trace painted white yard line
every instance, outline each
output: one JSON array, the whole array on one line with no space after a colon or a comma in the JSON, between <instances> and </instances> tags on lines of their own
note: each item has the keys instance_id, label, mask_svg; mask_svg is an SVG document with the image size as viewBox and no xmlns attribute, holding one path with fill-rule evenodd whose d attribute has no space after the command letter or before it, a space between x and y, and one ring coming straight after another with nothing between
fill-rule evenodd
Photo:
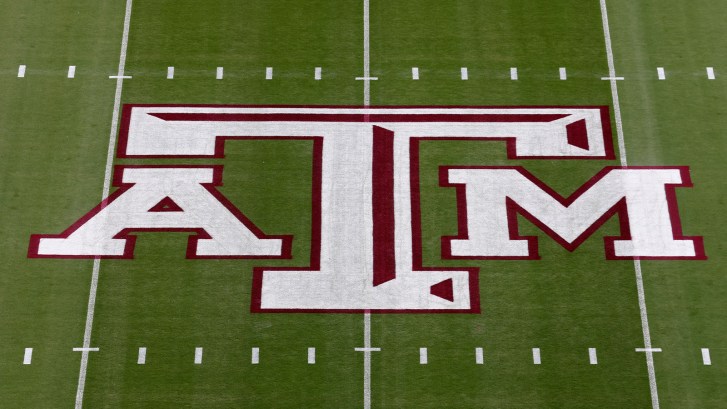
<instances>
[{"instance_id":1,"label":"painted white yard line","mask_svg":"<svg viewBox=\"0 0 727 409\"><path fill-rule=\"evenodd\" d=\"M363 0L363 81L364 85L363 90L363 106L368 107L371 101L370 88L370 80L371 76L370 69L370 0ZM371 409L371 354L372 350L371 341L371 314L368 310L363 313L364 329L364 347L363 351L364 359L363 390L363 409Z\"/></svg>"},{"instance_id":2,"label":"painted white yard line","mask_svg":"<svg viewBox=\"0 0 727 409\"><path fill-rule=\"evenodd\" d=\"M510 70L510 79L513 80L518 80L518 69L515 67L511 67Z\"/></svg>"},{"instance_id":3,"label":"painted white yard line","mask_svg":"<svg viewBox=\"0 0 727 409\"><path fill-rule=\"evenodd\" d=\"M146 347L141 347L138 349L138 353L137 364L140 365L144 365L146 362L146 354L147 350Z\"/></svg>"},{"instance_id":4,"label":"painted white yard line","mask_svg":"<svg viewBox=\"0 0 727 409\"><path fill-rule=\"evenodd\" d=\"M314 347L309 347L307 353L307 363L310 364L315 364L316 362L316 348Z\"/></svg>"},{"instance_id":5,"label":"painted white yard line","mask_svg":"<svg viewBox=\"0 0 727 409\"><path fill-rule=\"evenodd\" d=\"M133 0L126 0L125 14L118 69L116 81L116 86L108 146L102 195L102 200L108 196L110 188L114 153L115 148L121 98L128 43L128 39L132 6ZM100 258L95 258L93 264L83 342L83 346L87 348L90 346L100 266ZM83 404L83 399L88 361L88 351L83 351L81 358L77 390L75 402L75 409L81 409Z\"/></svg>"},{"instance_id":6,"label":"painted white yard line","mask_svg":"<svg viewBox=\"0 0 727 409\"><path fill-rule=\"evenodd\" d=\"M660 348L654 348L648 347L646 348L635 348L635 351L638 352L644 352L649 353L658 352L662 352L662 349Z\"/></svg>"},{"instance_id":7,"label":"painted white yard line","mask_svg":"<svg viewBox=\"0 0 727 409\"><path fill-rule=\"evenodd\" d=\"M216 70L216 79L218 80L222 80L224 75L224 68L222 67L217 67Z\"/></svg>"},{"instance_id":8,"label":"painted white yard line","mask_svg":"<svg viewBox=\"0 0 727 409\"><path fill-rule=\"evenodd\" d=\"M541 355L540 348L532 348L532 350L533 364L538 365L542 364L541 363Z\"/></svg>"},{"instance_id":9,"label":"painted white yard line","mask_svg":"<svg viewBox=\"0 0 727 409\"><path fill-rule=\"evenodd\" d=\"M709 80L714 80L715 78L715 72L713 67L706 67L707 76Z\"/></svg>"},{"instance_id":10,"label":"painted white yard line","mask_svg":"<svg viewBox=\"0 0 727 409\"><path fill-rule=\"evenodd\" d=\"M371 77L370 72L370 11L370 5L369 0L363 0L363 76L362 76L364 83L364 99L363 104L365 107L370 105L370 83L369 78Z\"/></svg>"},{"instance_id":11,"label":"painted white yard line","mask_svg":"<svg viewBox=\"0 0 727 409\"><path fill-rule=\"evenodd\" d=\"M658 79L661 80L665 80L666 78L665 71L663 67L657 67L657 71Z\"/></svg>"},{"instance_id":12,"label":"painted white yard line","mask_svg":"<svg viewBox=\"0 0 727 409\"><path fill-rule=\"evenodd\" d=\"M614 76L611 76L607 77L602 77L601 80L612 81L621 81L625 79L624 77Z\"/></svg>"},{"instance_id":13,"label":"painted white yard line","mask_svg":"<svg viewBox=\"0 0 727 409\"><path fill-rule=\"evenodd\" d=\"M421 365L425 365L428 364L428 349L424 347L423 347L419 349L419 362Z\"/></svg>"},{"instance_id":14,"label":"painted white yard line","mask_svg":"<svg viewBox=\"0 0 727 409\"><path fill-rule=\"evenodd\" d=\"M559 70L559 76L560 80L567 80L567 71L565 67L560 67Z\"/></svg>"},{"instance_id":15,"label":"painted white yard line","mask_svg":"<svg viewBox=\"0 0 727 409\"><path fill-rule=\"evenodd\" d=\"M598 365L597 352L596 348L590 348L588 349L589 355L589 361L591 365Z\"/></svg>"},{"instance_id":16,"label":"painted white yard line","mask_svg":"<svg viewBox=\"0 0 727 409\"><path fill-rule=\"evenodd\" d=\"M266 74L265 79L268 80L272 80L273 78L273 67L266 67Z\"/></svg>"},{"instance_id":17,"label":"painted white yard line","mask_svg":"<svg viewBox=\"0 0 727 409\"><path fill-rule=\"evenodd\" d=\"M648 320L648 314L646 305L642 271L640 260L634 260L634 267L636 279L638 300L644 341L644 351L646 356L647 366L652 404L652 409L659 409L658 390L656 380L653 352L661 352L661 348L652 348L652 345Z\"/></svg>"},{"instance_id":18,"label":"painted white yard line","mask_svg":"<svg viewBox=\"0 0 727 409\"><path fill-rule=\"evenodd\" d=\"M320 67L315 67L314 74L314 79L317 80L321 80L322 74L322 68Z\"/></svg>"},{"instance_id":19,"label":"painted white yard line","mask_svg":"<svg viewBox=\"0 0 727 409\"><path fill-rule=\"evenodd\" d=\"M702 348L701 351L703 362L703 364L708 366L712 364L711 360L710 351L708 348ZM32 348L31 351L32 353ZM26 354L27 356L27 351Z\"/></svg>"},{"instance_id":20,"label":"painted white yard line","mask_svg":"<svg viewBox=\"0 0 727 409\"><path fill-rule=\"evenodd\" d=\"M484 355L483 348L479 347L475 349L475 358L476 364L480 365L484 364Z\"/></svg>"},{"instance_id":21,"label":"painted white yard line","mask_svg":"<svg viewBox=\"0 0 727 409\"><path fill-rule=\"evenodd\" d=\"M367 81L371 81L378 80L378 77L355 77L355 80Z\"/></svg>"},{"instance_id":22,"label":"painted white yard line","mask_svg":"<svg viewBox=\"0 0 727 409\"><path fill-rule=\"evenodd\" d=\"M112 79L131 79L132 77L133 76L122 75L112 75L107 78Z\"/></svg>"},{"instance_id":23,"label":"painted white yard line","mask_svg":"<svg viewBox=\"0 0 727 409\"><path fill-rule=\"evenodd\" d=\"M75 76L76 66L74 65L68 67L67 78L75 78Z\"/></svg>"},{"instance_id":24,"label":"painted white yard line","mask_svg":"<svg viewBox=\"0 0 727 409\"><path fill-rule=\"evenodd\" d=\"M623 79L623 77L617 77L614 64L607 10L606 4L606 0L600 0L603 27L608 64L609 76L601 79L610 81L616 125L619 152L621 165L626 166L627 160L624 143L622 120L618 96L617 83L617 78Z\"/></svg>"},{"instance_id":25,"label":"painted white yard line","mask_svg":"<svg viewBox=\"0 0 727 409\"><path fill-rule=\"evenodd\" d=\"M364 377L363 381L364 409L371 409L371 353L375 350L381 350L378 348L371 348L371 313L367 310L364 314L364 348L357 348L356 350L363 352L364 356ZM368 0L363 1L368 2Z\"/></svg>"},{"instance_id":26,"label":"painted white yard line","mask_svg":"<svg viewBox=\"0 0 727 409\"><path fill-rule=\"evenodd\" d=\"M169 66L167 69L167 74L166 78L169 79L173 79L174 77L175 69L173 66Z\"/></svg>"},{"instance_id":27,"label":"painted white yard line","mask_svg":"<svg viewBox=\"0 0 727 409\"><path fill-rule=\"evenodd\" d=\"M600 5L605 44L613 103L620 157L620 162L622 166L628 166L623 131L623 125L619 101L615 67L608 18L608 14L606 0L600 0ZM651 341L647 310L646 306L642 272L640 260L634 260L634 267L642 330L645 348L651 348ZM645 351L646 355L647 367L652 405L652 409L659 409L659 401L653 357L652 351Z\"/></svg>"},{"instance_id":28,"label":"painted white yard line","mask_svg":"<svg viewBox=\"0 0 727 409\"><path fill-rule=\"evenodd\" d=\"M198 364L196 365L202 364L203 352L203 348L201 347L196 347L195 349L194 360L194 364Z\"/></svg>"},{"instance_id":29,"label":"painted white yard line","mask_svg":"<svg viewBox=\"0 0 727 409\"><path fill-rule=\"evenodd\" d=\"M462 80L468 80L468 68L466 67L461 67L460 71L461 79Z\"/></svg>"},{"instance_id":30,"label":"painted white yard line","mask_svg":"<svg viewBox=\"0 0 727 409\"><path fill-rule=\"evenodd\" d=\"M412 80L419 80L419 68L417 67L412 67L411 71L412 73Z\"/></svg>"},{"instance_id":31,"label":"painted white yard line","mask_svg":"<svg viewBox=\"0 0 727 409\"><path fill-rule=\"evenodd\" d=\"M26 69L26 65L19 65L17 76L19 78L24 78L25 76Z\"/></svg>"},{"instance_id":32,"label":"painted white yard line","mask_svg":"<svg viewBox=\"0 0 727 409\"><path fill-rule=\"evenodd\" d=\"M257 347L253 347L251 350L251 364L255 364L255 365L259 364L259 348Z\"/></svg>"},{"instance_id":33,"label":"painted white yard line","mask_svg":"<svg viewBox=\"0 0 727 409\"><path fill-rule=\"evenodd\" d=\"M25 348L24 355L23 364L26 365L30 365L32 361L33 348Z\"/></svg>"}]
</instances>

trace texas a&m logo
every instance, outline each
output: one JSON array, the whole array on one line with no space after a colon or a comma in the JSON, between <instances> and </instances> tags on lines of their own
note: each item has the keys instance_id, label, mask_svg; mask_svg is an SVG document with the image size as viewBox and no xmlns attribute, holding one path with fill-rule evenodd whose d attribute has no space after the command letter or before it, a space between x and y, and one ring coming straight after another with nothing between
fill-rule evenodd
<instances>
[{"instance_id":1,"label":"texas a&m logo","mask_svg":"<svg viewBox=\"0 0 727 409\"><path fill-rule=\"evenodd\" d=\"M222 158L227 142L259 139L308 140L312 142L312 223L310 266L305 268L254 268L252 311L316 311L327 312L360 311L479 312L477 268L440 268L422 265L419 152L421 143L433 140L461 141L468 140L506 144L508 158L551 159L614 159L607 107L502 108L419 108L130 106L124 108L117 156L121 158ZM567 249L575 249L610 217L618 217L622 231L619 237L604 237L606 259L705 259L702 238L682 235L674 189L691 186L688 167L605 167L572 194L563 197L520 166L440 166L440 187L457 191L459 235L441 238L442 259L539 259L537 238L518 234L518 214L529 220ZM290 258L296 237L268 235L245 216L245 203L232 204L216 188L222 181L223 166L136 165L115 167L113 183L118 189L60 235L38 234L31 237L29 257L81 258L133 258L136 231L189 231L187 258Z\"/></svg>"}]
</instances>

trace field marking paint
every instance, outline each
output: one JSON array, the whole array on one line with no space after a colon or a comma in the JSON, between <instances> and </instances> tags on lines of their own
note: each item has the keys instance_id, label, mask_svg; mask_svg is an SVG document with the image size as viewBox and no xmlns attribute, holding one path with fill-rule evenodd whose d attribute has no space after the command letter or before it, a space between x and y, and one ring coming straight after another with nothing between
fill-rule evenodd
<instances>
[{"instance_id":1,"label":"field marking paint","mask_svg":"<svg viewBox=\"0 0 727 409\"><path fill-rule=\"evenodd\" d=\"M75 78L75 76L76 66L74 65L68 67L67 78Z\"/></svg>"},{"instance_id":2,"label":"field marking paint","mask_svg":"<svg viewBox=\"0 0 727 409\"><path fill-rule=\"evenodd\" d=\"M133 0L126 0L125 12L120 52L114 101L107 154L102 195L102 200L108 196L110 189L114 151L116 144L116 139L123 82L125 78L124 74L127 52L131 13ZM100 258L95 258L93 264L84 334L83 345L86 349L90 346L100 266ZM83 351L81 358L77 390L75 402L75 409L82 409L83 399L88 361L88 351Z\"/></svg>"},{"instance_id":3,"label":"field marking paint","mask_svg":"<svg viewBox=\"0 0 727 409\"><path fill-rule=\"evenodd\" d=\"M715 75L714 68L712 67L706 67L707 76L709 80L713 80L715 79Z\"/></svg>"},{"instance_id":4,"label":"field marking paint","mask_svg":"<svg viewBox=\"0 0 727 409\"><path fill-rule=\"evenodd\" d=\"M144 365L146 362L146 351L147 353L146 347L141 347L138 349L138 353L137 364L140 365Z\"/></svg>"},{"instance_id":5,"label":"field marking paint","mask_svg":"<svg viewBox=\"0 0 727 409\"><path fill-rule=\"evenodd\" d=\"M518 69L515 67L511 67L510 70L510 79L513 80L518 80Z\"/></svg>"},{"instance_id":6,"label":"field marking paint","mask_svg":"<svg viewBox=\"0 0 727 409\"><path fill-rule=\"evenodd\" d=\"M532 350L533 364L538 365L542 364L541 363L541 357L540 348L532 348Z\"/></svg>"},{"instance_id":7,"label":"field marking paint","mask_svg":"<svg viewBox=\"0 0 727 409\"><path fill-rule=\"evenodd\" d=\"M317 80L321 80L322 74L322 68L320 67L315 67L314 74L314 79Z\"/></svg>"},{"instance_id":8,"label":"field marking paint","mask_svg":"<svg viewBox=\"0 0 727 409\"><path fill-rule=\"evenodd\" d=\"M653 409L659 409L658 393L655 374L653 352L661 352L661 348L652 348L646 303L642 272L640 260L634 260L634 267L637 285L637 292L639 303L639 307L642 324L642 329L644 341L644 351L646 354L647 368Z\"/></svg>"},{"instance_id":9,"label":"field marking paint","mask_svg":"<svg viewBox=\"0 0 727 409\"><path fill-rule=\"evenodd\" d=\"M112 75L107 78L112 79L132 79L132 76L122 75Z\"/></svg>"},{"instance_id":10,"label":"field marking paint","mask_svg":"<svg viewBox=\"0 0 727 409\"><path fill-rule=\"evenodd\" d=\"M378 77L355 77L355 80L370 81L374 80L378 80Z\"/></svg>"},{"instance_id":11,"label":"field marking paint","mask_svg":"<svg viewBox=\"0 0 727 409\"><path fill-rule=\"evenodd\" d=\"M98 352L100 349L97 347L79 347L71 349L75 352L85 352L83 353L92 352Z\"/></svg>"},{"instance_id":12,"label":"field marking paint","mask_svg":"<svg viewBox=\"0 0 727 409\"><path fill-rule=\"evenodd\" d=\"M701 352L702 356L703 364L708 366L712 365L711 361L710 350L707 348L701 348ZM31 351L32 353L32 348Z\"/></svg>"},{"instance_id":13,"label":"field marking paint","mask_svg":"<svg viewBox=\"0 0 727 409\"><path fill-rule=\"evenodd\" d=\"M354 350L358 352L363 352L364 356L364 377L363 381L364 385L363 391L364 395L364 409L371 409L371 352L377 352L382 350L379 348L371 348L371 313L367 311L363 314L364 322L364 348L355 348Z\"/></svg>"},{"instance_id":14,"label":"field marking paint","mask_svg":"<svg viewBox=\"0 0 727 409\"><path fill-rule=\"evenodd\" d=\"M24 78L25 76L26 69L26 65L19 65L17 77L20 78Z\"/></svg>"},{"instance_id":15,"label":"field marking paint","mask_svg":"<svg viewBox=\"0 0 727 409\"><path fill-rule=\"evenodd\" d=\"M251 364L257 365L258 363L259 365L259 348L257 347L253 347L251 350Z\"/></svg>"},{"instance_id":16,"label":"field marking paint","mask_svg":"<svg viewBox=\"0 0 727 409\"><path fill-rule=\"evenodd\" d=\"M476 364L480 365L484 364L484 357L483 348L479 347L475 349Z\"/></svg>"},{"instance_id":17,"label":"field marking paint","mask_svg":"<svg viewBox=\"0 0 727 409\"><path fill-rule=\"evenodd\" d=\"M316 362L316 348L314 347L309 347L307 353L307 363L310 364L315 364Z\"/></svg>"},{"instance_id":18,"label":"field marking paint","mask_svg":"<svg viewBox=\"0 0 727 409\"><path fill-rule=\"evenodd\" d=\"M607 77L602 77L601 80L614 81L621 81L625 79L624 77L614 76L611 76Z\"/></svg>"},{"instance_id":19,"label":"field marking paint","mask_svg":"<svg viewBox=\"0 0 727 409\"><path fill-rule=\"evenodd\" d=\"M370 106L370 82L369 78L371 78L370 71L370 16L369 10L370 8L369 0L363 0L363 74L362 78L364 82L364 97L363 106ZM370 408L370 401L369 406Z\"/></svg>"},{"instance_id":20,"label":"field marking paint","mask_svg":"<svg viewBox=\"0 0 727 409\"><path fill-rule=\"evenodd\" d=\"M648 347L646 348L635 348L635 351L638 352L644 352L649 353L658 352L662 352L662 349L660 348L654 348Z\"/></svg>"},{"instance_id":21,"label":"field marking paint","mask_svg":"<svg viewBox=\"0 0 727 409\"><path fill-rule=\"evenodd\" d=\"M565 67L560 67L559 70L559 76L560 80L567 80L567 71Z\"/></svg>"},{"instance_id":22,"label":"field marking paint","mask_svg":"<svg viewBox=\"0 0 727 409\"><path fill-rule=\"evenodd\" d=\"M175 68L173 66L169 66L167 69L167 74L166 78L169 79L173 79L174 77Z\"/></svg>"},{"instance_id":23,"label":"field marking paint","mask_svg":"<svg viewBox=\"0 0 727 409\"><path fill-rule=\"evenodd\" d=\"M33 348L25 348L24 355L23 364L26 365L30 365L32 361Z\"/></svg>"},{"instance_id":24,"label":"field marking paint","mask_svg":"<svg viewBox=\"0 0 727 409\"><path fill-rule=\"evenodd\" d=\"M411 72L412 70L412 80L419 80L419 68L417 67L412 67Z\"/></svg>"},{"instance_id":25,"label":"field marking paint","mask_svg":"<svg viewBox=\"0 0 727 409\"><path fill-rule=\"evenodd\" d=\"M273 67L266 67L266 74L265 79L268 80L272 80L273 78Z\"/></svg>"},{"instance_id":26,"label":"field marking paint","mask_svg":"<svg viewBox=\"0 0 727 409\"><path fill-rule=\"evenodd\" d=\"M665 80L666 78L665 71L663 67L657 67L657 72L659 81L660 80Z\"/></svg>"},{"instance_id":27,"label":"field marking paint","mask_svg":"<svg viewBox=\"0 0 727 409\"><path fill-rule=\"evenodd\" d=\"M620 162L622 166L628 166L623 131L623 126L618 94L616 75L608 18L608 14L606 0L600 0L600 6L602 18L602 22L612 96L615 120L618 139L618 145L620 156ZM647 310L646 306L642 272L640 260L633 260L635 274L639 307L644 343L645 348L651 349L651 341ZM657 386L652 351L645 351L646 355L647 367L652 405L652 409L659 409L659 403Z\"/></svg>"},{"instance_id":28,"label":"field marking paint","mask_svg":"<svg viewBox=\"0 0 727 409\"><path fill-rule=\"evenodd\" d=\"M222 80L224 75L224 68L222 67L217 67L216 70L216 79L218 80Z\"/></svg>"},{"instance_id":29,"label":"field marking paint","mask_svg":"<svg viewBox=\"0 0 727 409\"><path fill-rule=\"evenodd\" d=\"M370 94L370 80L371 76L370 69L370 0L363 0L363 74L362 78L364 83L363 92L363 106L368 107L371 101ZM363 395L363 409L371 409L371 354L372 350L371 343L371 315L370 311L365 311L363 315L364 325L364 347L361 352L363 352L364 358Z\"/></svg>"},{"instance_id":30,"label":"field marking paint","mask_svg":"<svg viewBox=\"0 0 727 409\"><path fill-rule=\"evenodd\" d=\"M421 365L425 365L428 364L428 352L427 348L423 347L419 349L419 362Z\"/></svg>"},{"instance_id":31,"label":"field marking paint","mask_svg":"<svg viewBox=\"0 0 727 409\"><path fill-rule=\"evenodd\" d=\"M591 365L598 365L597 352L596 348L590 348L588 349L589 353L589 361Z\"/></svg>"},{"instance_id":32,"label":"field marking paint","mask_svg":"<svg viewBox=\"0 0 727 409\"><path fill-rule=\"evenodd\" d=\"M202 364L203 352L203 348L201 347L196 347L195 349L194 360L194 364L198 364L196 365Z\"/></svg>"},{"instance_id":33,"label":"field marking paint","mask_svg":"<svg viewBox=\"0 0 727 409\"><path fill-rule=\"evenodd\" d=\"M460 72L461 76L461 80L468 80L468 68L466 67L461 67Z\"/></svg>"}]
</instances>

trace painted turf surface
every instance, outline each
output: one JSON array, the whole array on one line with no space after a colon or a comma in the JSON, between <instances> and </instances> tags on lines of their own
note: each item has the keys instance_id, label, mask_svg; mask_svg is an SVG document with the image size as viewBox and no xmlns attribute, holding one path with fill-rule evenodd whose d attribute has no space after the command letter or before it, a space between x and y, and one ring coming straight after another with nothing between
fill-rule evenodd
<instances>
[{"instance_id":1,"label":"painted turf surface","mask_svg":"<svg viewBox=\"0 0 727 409\"><path fill-rule=\"evenodd\" d=\"M372 360L372 407L499 407L618 408L651 406L645 358L633 349L643 345L633 267L630 261L605 261L601 237L619 231L614 219L571 254L524 221L520 231L540 236L541 261L440 262L438 237L455 233L454 192L437 187L438 164L522 165L560 192L569 194L599 169L618 161L506 161L502 144L428 142L422 148L422 202L425 264L480 267L481 315L373 315L372 344L383 349ZM100 201L115 81L106 78L116 72L124 2L3 3L0 75L0 207L0 228L6 239L0 249L0 392L3 407L65 407L75 400L80 353L70 350L82 344L92 261L26 259L29 234L60 232ZM90 357L84 403L86 407L362 407L363 357L352 349L363 345L363 320L360 314L249 314L252 261L184 260L185 234L140 234L134 260L102 260L92 344L102 349ZM705 2L608 2L617 72L627 80L618 82L629 165L690 165L695 188L677 190L685 233L704 235L708 262L642 262L653 344L665 351L654 356L662 408L719 408L725 400L727 313L723 221L725 140L719 131L724 120L725 86L719 72L727 72L723 23L727 6ZM523 1L477 2L371 2L372 86L372 105L612 105L604 45L599 2L561 1L556 6ZM352 78L362 75L362 3L277 1L266 3L162 1L134 3L126 69L134 78L124 83L122 103L293 104L361 105L363 83ZM189 163L225 165L223 193L235 203L246 203L244 211L264 232L295 234L293 264L304 264L308 256L310 146L305 142L256 141L228 143L226 160L193 160ZM702 366L699 348L711 347L713 366ZM24 347L35 347L32 366L21 365ZM147 365L136 365L137 347L147 346ZM204 346L204 365L193 365L194 347ZM474 347L485 347L485 365L474 364ZM589 365L587 347L598 347L599 365ZM317 364L306 364L306 347L317 347ZM419 365L418 348L429 347L429 365ZM250 347L261 347L260 364L250 365ZM543 365L532 365L532 347L542 348ZM718 80L706 81L705 66L715 66ZM78 65L76 79L65 79L67 65ZM28 64L26 79L15 78L18 64ZM667 81L657 81L656 66L667 68ZM275 67L274 81L264 81L265 66ZM166 66L176 66L175 80L165 80ZM225 66L225 80L214 80L216 66ZM568 67L568 81L558 81L558 67ZM312 80L315 66L323 66L323 81ZM519 67L519 81L509 80L509 67ZM411 81L411 66L420 67L420 81ZM469 81L458 79L461 66L469 67Z\"/></svg>"}]
</instances>

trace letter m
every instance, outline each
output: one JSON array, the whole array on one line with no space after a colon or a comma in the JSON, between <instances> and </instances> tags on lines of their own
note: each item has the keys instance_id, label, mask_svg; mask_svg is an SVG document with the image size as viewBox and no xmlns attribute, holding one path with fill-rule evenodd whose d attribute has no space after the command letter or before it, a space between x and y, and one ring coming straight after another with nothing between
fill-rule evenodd
<instances>
[{"instance_id":1,"label":"letter m","mask_svg":"<svg viewBox=\"0 0 727 409\"><path fill-rule=\"evenodd\" d=\"M442 250L444 258L487 259L539 259L537 238L519 236L517 214L522 215L571 252L575 249L607 220L616 214L620 220L621 236L604 238L607 259L706 259L701 237L687 237L682 235L675 193L675 187L692 187L687 167L606 167L568 197L563 197L521 167L440 167L440 185L457 188L459 233L456 237L443 237Z\"/></svg>"}]
</instances>

